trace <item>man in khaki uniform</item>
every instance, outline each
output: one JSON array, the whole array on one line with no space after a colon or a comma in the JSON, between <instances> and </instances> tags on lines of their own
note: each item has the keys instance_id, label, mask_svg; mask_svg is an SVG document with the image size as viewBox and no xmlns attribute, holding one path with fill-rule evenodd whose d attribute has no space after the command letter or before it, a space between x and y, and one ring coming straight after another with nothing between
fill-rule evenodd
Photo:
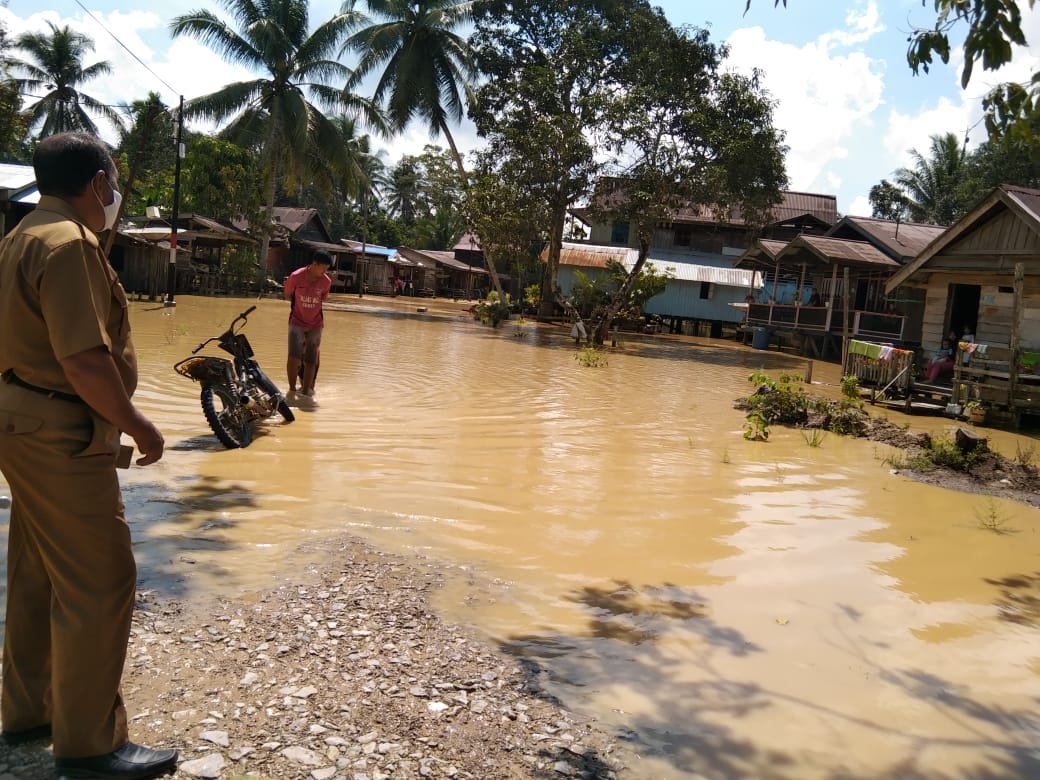
<instances>
[{"instance_id":1,"label":"man in khaki uniform","mask_svg":"<svg viewBox=\"0 0 1040 780\"><path fill-rule=\"evenodd\" d=\"M95 231L112 228L119 203L115 165L101 141L84 133L46 137L32 158L41 197L39 204L0 244L0 466L12 492L8 554L7 604L0 711L4 740L11 743L52 736L56 768L65 777L147 778L168 772L176 766L176 750L155 751L128 742L126 715L119 690L135 597L136 569L116 471L120 430L132 437L142 456L136 463L146 465L161 459L165 442L157 429L129 400L138 382L124 291L99 246Z\"/></svg>"}]
</instances>

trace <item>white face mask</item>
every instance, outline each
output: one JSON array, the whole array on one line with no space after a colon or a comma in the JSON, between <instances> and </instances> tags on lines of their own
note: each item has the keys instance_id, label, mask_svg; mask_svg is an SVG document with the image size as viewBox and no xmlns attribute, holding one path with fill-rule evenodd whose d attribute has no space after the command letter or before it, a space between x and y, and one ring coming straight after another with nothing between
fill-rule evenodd
<instances>
[{"instance_id":1,"label":"white face mask","mask_svg":"<svg viewBox=\"0 0 1040 780\"><path fill-rule=\"evenodd\" d=\"M110 230L115 226L122 198L121 193L113 188L113 201L108 205L102 204L100 197L95 194L103 208L105 221L101 231Z\"/></svg>"}]
</instances>

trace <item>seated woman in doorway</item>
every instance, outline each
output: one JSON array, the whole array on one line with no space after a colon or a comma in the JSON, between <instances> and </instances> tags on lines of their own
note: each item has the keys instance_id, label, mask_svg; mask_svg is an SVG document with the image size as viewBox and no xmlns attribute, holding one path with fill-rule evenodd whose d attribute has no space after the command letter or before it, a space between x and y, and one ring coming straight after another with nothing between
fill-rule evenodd
<instances>
[{"instance_id":1,"label":"seated woman in doorway","mask_svg":"<svg viewBox=\"0 0 1040 780\"><path fill-rule=\"evenodd\" d=\"M940 346L932 355L926 363L924 377L926 382L933 382L937 380L939 376L952 374L954 364L952 347L949 339L944 338Z\"/></svg>"}]
</instances>

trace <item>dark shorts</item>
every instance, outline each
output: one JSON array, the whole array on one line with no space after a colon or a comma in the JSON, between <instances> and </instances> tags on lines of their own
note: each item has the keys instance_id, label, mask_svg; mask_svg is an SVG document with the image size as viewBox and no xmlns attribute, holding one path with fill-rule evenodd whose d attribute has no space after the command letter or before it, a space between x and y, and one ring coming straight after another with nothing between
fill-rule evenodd
<instances>
[{"instance_id":1,"label":"dark shorts","mask_svg":"<svg viewBox=\"0 0 1040 780\"><path fill-rule=\"evenodd\" d=\"M299 359L306 363L316 363L319 351L323 329L319 327L310 329L290 324L288 338L288 353L290 358Z\"/></svg>"}]
</instances>

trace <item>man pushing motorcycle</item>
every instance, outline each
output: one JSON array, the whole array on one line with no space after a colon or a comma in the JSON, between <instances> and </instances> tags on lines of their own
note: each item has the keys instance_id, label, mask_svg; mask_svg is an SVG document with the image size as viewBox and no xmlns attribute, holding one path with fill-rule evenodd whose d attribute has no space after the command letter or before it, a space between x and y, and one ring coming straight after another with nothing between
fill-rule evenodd
<instances>
[{"instance_id":1,"label":"man pushing motorcycle","mask_svg":"<svg viewBox=\"0 0 1040 780\"><path fill-rule=\"evenodd\" d=\"M312 257L309 265L299 268L287 277L284 286L284 297L292 302L289 320L287 374L290 393L295 393L298 376L301 382L300 393L305 396L313 396L315 379L319 360L323 321L322 302L327 299L331 286L331 279L326 273L332 263L332 256L319 250Z\"/></svg>"}]
</instances>

